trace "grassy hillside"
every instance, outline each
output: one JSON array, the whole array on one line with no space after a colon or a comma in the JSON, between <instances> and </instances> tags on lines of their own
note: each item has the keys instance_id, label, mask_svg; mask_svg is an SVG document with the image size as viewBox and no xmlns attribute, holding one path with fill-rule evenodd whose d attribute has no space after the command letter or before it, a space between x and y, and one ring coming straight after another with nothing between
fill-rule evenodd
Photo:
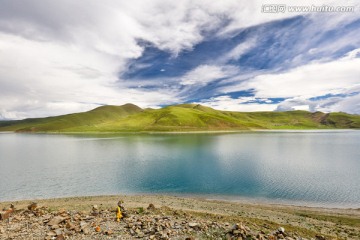
<instances>
[{"instance_id":1,"label":"grassy hillside","mask_svg":"<svg viewBox=\"0 0 360 240\"><path fill-rule=\"evenodd\" d=\"M63 131L67 132L67 128L68 129L83 127L90 129L94 128L96 125L110 121L117 120L125 117L129 115L137 113L142 111L142 109L135 105L131 104L127 104L120 106L102 106L87 112L64 115L55 117L39 118L28 119L17 121L8 121L0 123L0 131L11 131L52 132Z\"/></svg>"},{"instance_id":2,"label":"grassy hillside","mask_svg":"<svg viewBox=\"0 0 360 240\"><path fill-rule=\"evenodd\" d=\"M159 109L142 109L132 104L126 104L122 106L105 106L97 108L88 112L65 115L61 116L35 119L28 119L17 121L0 122L0 131L37 132L109 132L156 131L184 131L219 130L240 130L263 129L319 129L342 128L360 128L360 116L343 113L333 113L327 114L319 112L312 113L305 111L271 112L240 112L220 111L204 106L192 104L184 104L166 107Z\"/></svg>"}]
</instances>

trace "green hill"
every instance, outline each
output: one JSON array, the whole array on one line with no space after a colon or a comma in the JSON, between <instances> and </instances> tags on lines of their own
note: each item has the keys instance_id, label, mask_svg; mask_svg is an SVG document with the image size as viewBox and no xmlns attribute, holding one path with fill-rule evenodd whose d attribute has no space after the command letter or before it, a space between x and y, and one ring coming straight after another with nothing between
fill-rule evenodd
<instances>
[{"instance_id":1,"label":"green hill","mask_svg":"<svg viewBox=\"0 0 360 240\"><path fill-rule=\"evenodd\" d=\"M88 129L94 128L99 124L105 123L111 121L123 118L129 115L141 112L143 110L136 105L130 104L126 104L121 106L102 106L87 112L71 114L53 117L28 119L17 121L8 121L0 123L0 131L6 131L45 132L54 132L61 131L67 132L67 129L77 128L81 127L90 128Z\"/></svg>"},{"instance_id":2,"label":"green hill","mask_svg":"<svg viewBox=\"0 0 360 240\"><path fill-rule=\"evenodd\" d=\"M305 111L271 112L242 112L220 111L200 105L192 104L185 104L170 106L159 109L142 109L135 105L131 104L127 104L120 106L103 106L87 112L71 114L61 116L13 121L0 122L0 131L35 132L126 132L149 131L201 131L234 130L271 129L330 129L337 128L341 129L356 128L360 128L360 116L343 113L327 113L317 112L313 113Z\"/></svg>"}]
</instances>

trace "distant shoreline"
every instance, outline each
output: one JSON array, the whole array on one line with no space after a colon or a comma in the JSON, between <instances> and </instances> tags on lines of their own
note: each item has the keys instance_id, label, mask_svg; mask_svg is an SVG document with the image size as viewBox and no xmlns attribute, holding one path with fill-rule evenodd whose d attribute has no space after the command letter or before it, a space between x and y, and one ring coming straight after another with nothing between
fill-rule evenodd
<instances>
[{"instance_id":1,"label":"distant shoreline","mask_svg":"<svg viewBox=\"0 0 360 240\"><path fill-rule=\"evenodd\" d=\"M76 135L97 134L101 135L110 134L130 134L128 135L135 134L206 134L229 133L253 133L257 132L261 133L262 132L266 133L271 132L282 132L286 133L287 132L291 133L302 132L348 132L359 131L360 129L352 129L346 128L342 129L334 128L329 128L327 129L262 129L240 130L202 130L196 131L198 130L190 131L137 131L121 132L123 131L115 132L116 131L108 132L98 131L90 132L92 131L76 132L61 132L57 131L51 132L27 132L5 131L0 131L0 134L7 134L11 133L20 134L61 134L65 135L70 134Z\"/></svg>"}]
</instances>

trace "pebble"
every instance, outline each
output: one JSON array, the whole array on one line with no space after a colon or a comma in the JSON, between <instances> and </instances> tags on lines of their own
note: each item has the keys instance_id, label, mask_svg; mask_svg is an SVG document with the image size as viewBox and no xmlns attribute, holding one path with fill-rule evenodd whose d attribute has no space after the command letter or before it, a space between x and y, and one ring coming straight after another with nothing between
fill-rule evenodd
<instances>
[{"instance_id":1,"label":"pebble","mask_svg":"<svg viewBox=\"0 0 360 240\"><path fill-rule=\"evenodd\" d=\"M48 232L46 235L49 236L56 236L57 234L53 231Z\"/></svg>"},{"instance_id":2,"label":"pebble","mask_svg":"<svg viewBox=\"0 0 360 240\"><path fill-rule=\"evenodd\" d=\"M194 222L191 222L187 225L190 225L188 226L194 228L199 226L199 224Z\"/></svg>"}]
</instances>

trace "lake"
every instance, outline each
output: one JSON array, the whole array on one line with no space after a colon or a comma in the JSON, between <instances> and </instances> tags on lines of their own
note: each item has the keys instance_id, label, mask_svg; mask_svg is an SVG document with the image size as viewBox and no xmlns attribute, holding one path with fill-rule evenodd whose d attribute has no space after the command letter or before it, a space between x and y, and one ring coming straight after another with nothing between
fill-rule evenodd
<instances>
[{"instance_id":1,"label":"lake","mask_svg":"<svg viewBox=\"0 0 360 240\"><path fill-rule=\"evenodd\" d=\"M176 195L200 195L209 198L237 200L241 199L312 206L341 207L349 207L360 208L360 131L300 131L228 133L206 134L164 134L84 135L28 134L0 133L0 201L20 199L29 199L87 195L164 193Z\"/></svg>"}]
</instances>

